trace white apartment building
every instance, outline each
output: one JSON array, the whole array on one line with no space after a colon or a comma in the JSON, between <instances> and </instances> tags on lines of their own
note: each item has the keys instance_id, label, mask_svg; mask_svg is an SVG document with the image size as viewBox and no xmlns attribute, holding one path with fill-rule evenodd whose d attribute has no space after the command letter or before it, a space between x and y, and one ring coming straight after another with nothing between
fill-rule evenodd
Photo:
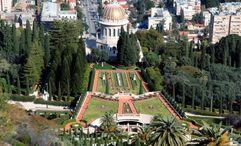
<instances>
[{"instance_id":1,"label":"white apartment building","mask_svg":"<svg viewBox=\"0 0 241 146\"><path fill-rule=\"evenodd\" d=\"M174 0L173 2L173 6L174 6L176 11L176 15L179 16L181 15L181 12L183 12L184 16L185 19L190 20L192 19L193 15L197 14L201 12L201 1L199 0Z\"/></svg>"},{"instance_id":2,"label":"white apartment building","mask_svg":"<svg viewBox=\"0 0 241 146\"><path fill-rule=\"evenodd\" d=\"M68 19L71 20L77 20L77 12L75 10L67 11L62 11L61 12L60 7L58 3L47 2L43 2L43 5L41 17L41 21L46 22L50 22L56 20Z\"/></svg>"},{"instance_id":3,"label":"white apartment building","mask_svg":"<svg viewBox=\"0 0 241 146\"><path fill-rule=\"evenodd\" d=\"M152 28L156 29L156 27L160 24L164 25L163 26L163 29L166 31L171 31L172 29L172 17L168 10L166 10L162 8L151 8L151 15L152 16L148 17L148 29Z\"/></svg>"},{"instance_id":4,"label":"white apartment building","mask_svg":"<svg viewBox=\"0 0 241 146\"><path fill-rule=\"evenodd\" d=\"M218 42L221 38L231 34L236 34L241 36L241 3L224 3L226 4L222 4L221 8L219 10L217 9L210 9L211 14L210 29L210 42L213 43L213 44Z\"/></svg>"},{"instance_id":5,"label":"white apartment building","mask_svg":"<svg viewBox=\"0 0 241 146\"><path fill-rule=\"evenodd\" d=\"M12 0L0 0L0 11L4 11L11 12L12 6Z\"/></svg>"}]
</instances>

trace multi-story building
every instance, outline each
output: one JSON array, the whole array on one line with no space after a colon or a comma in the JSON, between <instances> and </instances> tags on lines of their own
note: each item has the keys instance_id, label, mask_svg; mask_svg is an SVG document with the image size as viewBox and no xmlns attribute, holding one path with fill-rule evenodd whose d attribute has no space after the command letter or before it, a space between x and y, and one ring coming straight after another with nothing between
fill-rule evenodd
<instances>
[{"instance_id":1,"label":"multi-story building","mask_svg":"<svg viewBox=\"0 0 241 146\"><path fill-rule=\"evenodd\" d=\"M219 41L221 38L231 34L236 34L241 36L241 3L239 3L239 5L236 3L228 3L224 4L221 5L220 9L210 9L211 14L210 29L210 41L211 43L215 43Z\"/></svg>"},{"instance_id":2,"label":"multi-story building","mask_svg":"<svg viewBox=\"0 0 241 146\"><path fill-rule=\"evenodd\" d=\"M47 2L43 2L43 5L41 17L41 21L46 22L51 22L55 20L69 19L70 20L77 20L77 14L76 10L65 11L61 11L60 8L59 4L57 3Z\"/></svg>"},{"instance_id":3,"label":"multi-story building","mask_svg":"<svg viewBox=\"0 0 241 146\"><path fill-rule=\"evenodd\" d=\"M148 19L148 29L153 28L155 29L160 23L162 25L164 30L166 31L170 31L172 28L172 17L168 10L166 10L162 8L151 8L151 15Z\"/></svg>"},{"instance_id":4,"label":"multi-story building","mask_svg":"<svg viewBox=\"0 0 241 146\"><path fill-rule=\"evenodd\" d=\"M197 14L201 12L201 1L199 0L174 0L173 3L174 8L175 6L176 11L176 15L179 16L180 16L183 11L184 17L184 19L191 20L193 16L193 15Z\"/></svg>"},{"instance_id":5,"label":"multi-story building","mask_svg":"<svg viewBox=\"0 0 241 146\"><path fill-rule=\"evenodd\" d=\"M12 0L0 0L0 11L4 11L11 12L12 6Z\"/></svg>"}]
</instances>

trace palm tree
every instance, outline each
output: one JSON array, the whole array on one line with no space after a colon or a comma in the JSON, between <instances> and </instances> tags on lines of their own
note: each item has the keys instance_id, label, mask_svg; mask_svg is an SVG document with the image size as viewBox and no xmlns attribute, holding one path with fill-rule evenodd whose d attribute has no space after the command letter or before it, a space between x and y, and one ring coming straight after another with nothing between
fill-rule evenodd
<instances>
[{"instance_id":1,"label":"palm tree","mask_svg":"<svg viewBox=\"0 0 241 146\"><path fill-rule=\"evenodd\" d=\"M150 144L154 146L184 146L186 141L184 135L188 134L187 133L187 132L179 123L178 124L174 118L162 118L159 114L158 116L154 116L151 122L150 127L150 132L149 130L150 138Z\"/></svg>"},{"instance_id":2,"label":"palm tree","mask_svg":"<svg viewBox=\"0 0 241 146\"><path fill-rule=\"evenodd\" d=\"M199 140L200 145L217 146L225 146L229 145L229 134L231 130L231 128L229 128L223 129L221 123L217 125L218 124L213 124L213 123L210 125L207 123L203 121L203 125L198 131L196 134L203 137L198 138L200 139Z\"/></svg>"},{"instance_id":3,"label":"palm tree","mask_svg":"<svg viewBox=\"0 0 241 146\"><path fill-rule=\"evenodd\" d=\"M137 130L137 134L134 134L133 139L132 137L132 142L133 144L138 143L142 144L143 145L148 145L149 138L150 138L149 134L149 130L148 127L139 127Z\"/></svg>"},{"instance_id":4,"label":"palm tree","mask_svg":"<svg viewBox=\"0 0 241 146\"><path fill-rule=\"evenodd\" d=\"M111 112L107 112L101 117L100 122L101 120L100 130L102 131L103 135L103 137L108 137L106 138L115 137L118 129L117 130L117 125L115 121L112 113Z\"/></svg>"}]
</instances>

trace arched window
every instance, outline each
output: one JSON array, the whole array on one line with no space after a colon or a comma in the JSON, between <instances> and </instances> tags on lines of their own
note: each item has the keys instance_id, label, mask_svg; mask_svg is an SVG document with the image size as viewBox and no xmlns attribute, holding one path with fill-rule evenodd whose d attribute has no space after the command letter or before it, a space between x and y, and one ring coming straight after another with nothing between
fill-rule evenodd
<instances>
[{"instance_id":1,"label":"arched window","mask_svg":"<svg viewBox=\"0 0 241 146\"><path fill-rule=\"evenodd\" d=\"M111 38L111 29L109 29L109 35Z\"/></svg>"},{"instance_id":2,"label":"arched window","mask_svg":"<svg viewBox=\"0 0 241 146\"><path fill-rule=\"evenodd\" d=\"M104 35L107 36L107 29L105 27L105 31Z\"/></svg>"},{"instance_id":3,"label":"arched window","mask_svg":"<svg viewBox=\"0 0 241 146\"><path fill-rule=\"evenodd\" d=\"M113 29L113 35L115 38L116 34L116 29Z\"/></svg>"},{"instance_id":4,"label":"arched window","mask_svg":"<svg viewBox=\"0 0 241 146\"><path fill-rule=\"evenodd\" d=\"M120 29L118 29L118 36L120 36Z\"/></svg>"}]
</instances>

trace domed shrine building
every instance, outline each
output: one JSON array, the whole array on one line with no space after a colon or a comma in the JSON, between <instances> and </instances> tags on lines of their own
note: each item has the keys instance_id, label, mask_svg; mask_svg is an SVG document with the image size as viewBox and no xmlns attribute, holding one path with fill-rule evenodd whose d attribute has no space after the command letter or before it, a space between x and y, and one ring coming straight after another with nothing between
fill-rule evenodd
<instances>
[{"instance_id":1,"label":"domed shrine building","mask_svg":"<svg viewBox=\"0 0 241 146\"><path fill-rule=\"evenodd\" d=\"M96 43L97 41L97 48L101 50L101 51L106 50L104 51L108 52L110 60L112 60L116 58L117 54L117 43L120 35L121 29L122 26L125 31L127 30L127 26L129 22L128 20L128 16L126 15L125 11L118 3L114 2L113 3L105 5L104 7L103 14L99 21L100 30L98 31L97 36Z\"/></svg>"}]
</instances>

